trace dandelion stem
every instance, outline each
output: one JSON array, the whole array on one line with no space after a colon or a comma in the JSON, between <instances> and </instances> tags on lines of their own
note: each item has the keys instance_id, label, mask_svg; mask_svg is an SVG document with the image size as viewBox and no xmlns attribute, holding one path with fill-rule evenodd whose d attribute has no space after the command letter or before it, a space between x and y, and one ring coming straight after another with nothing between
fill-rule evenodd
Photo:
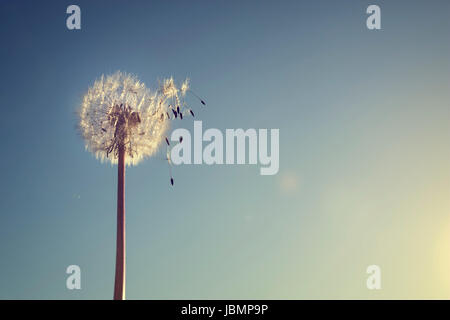
<instances>
[{"instance_id":1,"label":"dandelion stem","mask_svg":"<svg viewBox=\"0 0 450 320\"><path fill-rule=\"evenodd\" d=\"M125 146L119 146L118 157L118 173L117 206L117 232L116 255L115 283L114 290L114 300L125 300L125 284L126 272L125 255L125 213Z\"/></svg>"}]
</instances>

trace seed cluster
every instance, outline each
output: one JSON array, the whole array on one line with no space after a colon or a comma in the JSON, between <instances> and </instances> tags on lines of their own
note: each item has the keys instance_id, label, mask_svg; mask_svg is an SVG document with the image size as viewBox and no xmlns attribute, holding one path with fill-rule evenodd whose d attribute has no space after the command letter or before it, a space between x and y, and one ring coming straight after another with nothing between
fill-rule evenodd
<instances>
[{"instance_id":1,"label":"seed cluster","mask_svg":"<svg viewBox=\"0 0 450 320\"><path fill-rule=\"evenodd\" d=\"M148 88L134 76L126 73L118 72L111 75L103 76L95 81L84 96L79 112L79 130L85 141L86 149L92 152L102 161L109 161L114 164L118 162L119 151L122 147L125 151L125 164L130 165L136 165L144 158L153 155L164 140L170 145L166 134L170 121L178 118L182 120L187 115L195 116L193 110L186 105L185 96L189 91L203 106L207 104L189 89L189 79L185 80L180 87L176 86L172 77L161 82L158 89L153 91ZM173 184L173 179L171 175L171 184ZM169 164L171 160L167 157Z\"/></svg>"}]
</instances>

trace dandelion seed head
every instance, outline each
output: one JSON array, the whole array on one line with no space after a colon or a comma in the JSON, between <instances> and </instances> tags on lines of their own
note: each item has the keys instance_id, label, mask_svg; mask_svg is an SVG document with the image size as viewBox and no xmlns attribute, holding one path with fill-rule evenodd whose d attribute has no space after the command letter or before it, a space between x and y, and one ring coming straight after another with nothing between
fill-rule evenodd
<instances>
[{"instance_id":1,"label":"dandelion seed head","mask_svg":"<svg viewBox=\"0 0 450 320\"><path fill-rule=\"evenodd\" d=\"M153 91L149 89L133 75L116 71L113 75L102 76L89 88L83 98L79 113L79 130L85 141L85 148L93 153L102 161L109 161L115 165L118 161L119 148L125 148L125 165L136 165L145 158L153 155L165 139L165 134L169 126L169 122L164 115L168 114L169 104L172 100L180 105L180 100L188 89L179 90L175 84L173 78L165 79L157 90Z\"/></svg>"}]
</instances>

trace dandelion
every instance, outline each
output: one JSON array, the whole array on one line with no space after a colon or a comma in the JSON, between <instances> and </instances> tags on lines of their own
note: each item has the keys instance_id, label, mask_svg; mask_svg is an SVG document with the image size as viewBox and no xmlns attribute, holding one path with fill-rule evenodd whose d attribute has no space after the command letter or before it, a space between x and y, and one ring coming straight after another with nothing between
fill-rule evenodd
<instances>
[{"instance_id":1,"label":"dandelion","mask_svg":"<svg viewBox=\"0 0 450 320\"><path fill-rule=\"evenodd\" d=\"M125 299L125 165L136 165L144 159L153 155L164 141L169 145L169 141L166 135L169 125L169 108L173 111L175 119L185 106L184 97L189 90L189 80L184 81L180 89L175 84L173 78L165 79L157 90L153 91L149 89L134 76L126 73L118 72L108 76L103 76L95 81L84 96L79 112L79 131L85 141L86 149L94 153L96 157L102 161L108 161L118 166L117 231L116 264L114 294L114 299ZM176 105L178 112L172 109L170 102ZM170 171L170 182L173 186L173 178ZM168 156L167 160L170 166L170 160Z\"/></svg>"}]
</instances>

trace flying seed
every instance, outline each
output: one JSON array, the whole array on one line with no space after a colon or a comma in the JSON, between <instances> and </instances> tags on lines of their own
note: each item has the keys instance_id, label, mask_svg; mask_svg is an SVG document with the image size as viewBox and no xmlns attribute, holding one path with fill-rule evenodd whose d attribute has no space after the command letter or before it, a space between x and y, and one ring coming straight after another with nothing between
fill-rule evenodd
<instances>
[{"instance_id":1,"label":"flying seed","mask_svg":"<svg viewBox=\"0 0 450 320\"><path fill-rule=\"evenodd\" d=\"M165 138L167 145L169 145L170 147L170 145L169 141L167 137L165 137Z\"/></svg>"},{"instance_id":2,"label":"flying seed","mask_svg":"<svg viewBox=\"0 0 450 320\"><path fill-rule=\"evenodd\" d=\"M179 139L180 144L183 140L183 137L181 135L179 138Z\"/></svg>"},{"instance_id":3,"label":"flying seed","mask_svg":"<svg viewBox=\"0 0 450 320\"><path fill-rule=\"evenodd\" d=\"M183 114L181 113L179 113L181 121L183 118Z\"/></svg>"},{"instance_id":4,"label":"flying seed","mask_svg":"<svg viewBox=\"0 0 450 320\"><path fill-rule=\"evenodd\" d=\"M170 180L172 187L174 184L174 180L172 177Z\"/></svg>"},{"instance_id":5,"label":"flying seed","mask_svg":"<svg viewBox=\"0 0 450 320\"><path fill-rule=\"evenodd\" d=\"M192 116L195 117L194 112L190 109L189 111Z\"/></svg>"}]
</instances>

